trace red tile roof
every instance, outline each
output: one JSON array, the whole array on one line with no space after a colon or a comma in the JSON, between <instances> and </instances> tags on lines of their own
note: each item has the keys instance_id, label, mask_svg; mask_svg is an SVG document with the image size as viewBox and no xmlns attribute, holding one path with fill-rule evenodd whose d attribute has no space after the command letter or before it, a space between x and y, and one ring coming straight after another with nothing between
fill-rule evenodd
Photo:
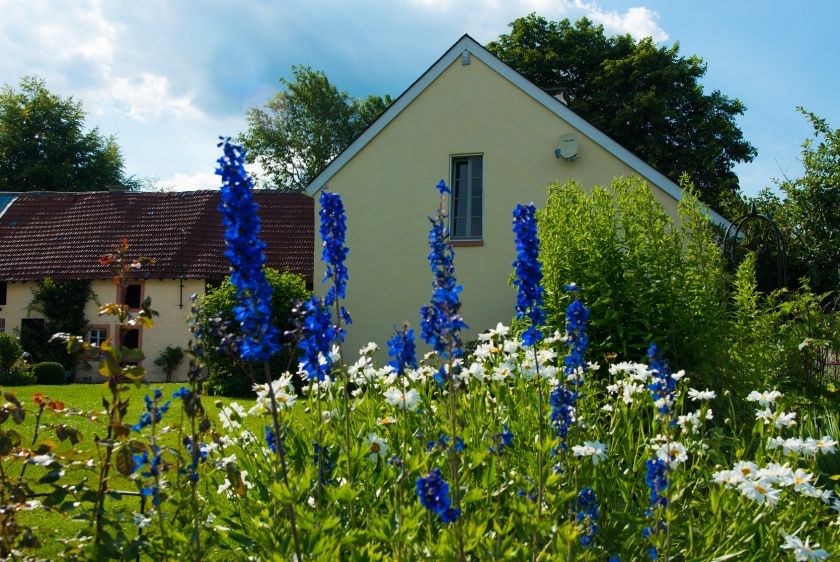
<instances>
[{"instance_id":1,"label":"red tile roof","mask_svg":"<svg viewBox=\"0 0 840 562\"><path fill-rule=\"evenodd\" d=\"M14 200L0 217L0 281L38 280L48 276L57 279L102 279L110 277L110 270L99 265L99 256L110 252L121 237L128 238L130 257L149 256L157 262L142 271L150 278L221 279L230 269L224 254L223 229L219 210L220 194L217 190L200 191L155 193L151 192L23 193ZM255 192L261 223L260 237L266 244L267 265L281 271L290 271L303 275L311 287L313 273L314 221L313 201L309 196L263 190Z\"/></svg>"}]
</instances>

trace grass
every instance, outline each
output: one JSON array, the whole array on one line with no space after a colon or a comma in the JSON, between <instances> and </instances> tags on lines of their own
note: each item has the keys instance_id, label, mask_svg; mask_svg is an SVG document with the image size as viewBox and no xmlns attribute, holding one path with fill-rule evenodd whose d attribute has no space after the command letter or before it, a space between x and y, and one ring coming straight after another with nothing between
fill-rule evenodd
<instances>
[{"instance_id":1,"label":"grass","mask_svg":"<svg viewBox=\"0 0 840 562\"><path fill-rule=\"evenodd\" d=\"M39 423L38 443L48 440L57 443L56 456L71 454L80 457L95 458L97 454L95 440L106 435L108 422L102 398L110 398L110 392L106 384L75 384L55 386L36 385L20 387L4 387L2 391L14 394L27 410L25 420L14 429L23 436L23 443L29 445L33 439L38 409L33 397L38 393L65 403L65 409L60 412L45 410ZM37 536L54 538L39 548L37 554L46 559L58 559L63 549L58 539L71 537L86 526L85 522L72 520L65 515L45 509L37 509L20 514L21 524L35 527ZM154 388L160 388L167 399L182 386L179 382L133 385L128 393L129 404L125 420L130 425L135 423L144 409L143 395L152 395ZM247 409L253 404L253 400L222 397L205 398L202 402L211 423L218 424L220 408L237 401ZM75 445L58 439L55 429L60 423L80 431L83 438ZM115 472L110 481L110 489L135 492L138 486L132 481ZM47 470L37 466L28 466L26 476L27 482L36 482ZM180 415L180 403L174 399L167 417L169 423L175 425ZM162 445L177 446L177 432L163 434ZM135 511L139 511L139 499L134 496L126 496L121 499L112 499L108 502L136 502ZM12 474L20 470L20 464L5 462L3 468ZM258 431L259 419L247 417L246 421L254 425L252 431ZM37 492L50 490L49 485L40 484L31 486ZM85 471L90 485L95 485L96 474ZM11 429L12 421L4 423L4 429ZM134 529L133 525L127 524L126 530Z\"/></svg>"}]
</instances>

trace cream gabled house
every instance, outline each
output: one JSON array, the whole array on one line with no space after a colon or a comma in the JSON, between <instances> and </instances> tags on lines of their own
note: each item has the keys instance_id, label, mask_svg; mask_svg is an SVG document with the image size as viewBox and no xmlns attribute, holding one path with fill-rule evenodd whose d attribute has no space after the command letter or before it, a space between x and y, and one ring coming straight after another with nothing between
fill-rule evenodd
<instances>
[{"instance_id":1,"label":"cream gabled house","mask_svg":"<svg viewBox=\"0 0 840 562\"><path fill-rule=\"evenodd\" d=\"M28 310L36 283L47 276L56 280L89 279L95 298L87 303L86 316L90 326L84 337L92 343L121 339L126 346L142 348L148 381L163 380L164 376L152 363L167 345L186 347L190 337L186 320L190 310L190 296L203 294L207 286L221 281L230 271L224 247L219 190L159 193L148 192L30 193L0 195L0 331L15 332L28 322L44 322ZM267 265L281 271L290 271L301 275L311 287L314 232L312 199L306 195L257 190L254 197L260 207L261 239L266 242ZM145 297L151 297L152 308L159 313L152 328L122 332L111 317L98 317L98 305L117 302L139 307ZM120 295L110 270L99 263L100 256L111 252L122 237L129 241L129 258L152 257L156 263L139 271ZM96 357L88 357L91 368L77 372L77 380L99 381ZM174 380L186 378L187 363L186 359L174 375Z\"/></svg>"},{"instance_id":2,"label":"cream gabled house","mask_svg":"<svg viewBox=\"0 0 840 562\"><path fill-rule=\"evenodd\" d=\"M449 211L457 279L464 285L462 315L470 327L466 340L501 321L508 323L514 314L515 294L509 283L515 254L511 225L513 209L517 203L545 204L548 184L573 178L585 186L606 185L616 176L639 176L646 180L667 212L675 217L681 196L680 187L499 60L466 34L429 68L380 117L309 184L306 192L316 198L323 189L341 194L346 209L349 280L346 303L354 323L348 329L347 348L353 352L369 340L383 345L395 326L407 321L416 327L419 323L419 308L430 299L432 278L426 261L429 216L438 205L436 183L443 177L453 190ZM317 291L325 269L317 245L315 253L315 286ZM712 212L714 221L726 220Z\"/></svg>"}]
</instances>

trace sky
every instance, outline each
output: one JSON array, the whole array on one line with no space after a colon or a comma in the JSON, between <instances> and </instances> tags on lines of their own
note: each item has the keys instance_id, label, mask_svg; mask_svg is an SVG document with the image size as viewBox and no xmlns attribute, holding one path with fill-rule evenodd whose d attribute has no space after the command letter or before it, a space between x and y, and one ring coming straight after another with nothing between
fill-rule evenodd
<instances>
[{"instance_id":1,"label":"sky","mask_svg":"<svg viewBox=\"0 0 840 562\"><path fill-rule=\"evenodd\" d=\"M662 46L679 42L680 54L701 56L709 70L702 81L705 91L718 90L745 103L748 111L737 121L745 136L759 151L756 160L736 167L744 193L752 195L783 177L796 177L802 172L799 157L802 143L813 131L796 107L803 106L840 128L840 40L840 2L829 0L797 3L772 0L706 0L698 3L667 0L339 0L277 0L205 1L0 0L0 83L15 87L23 74L41 77L52 92L81 101L87 114L86 124L118 139L128 174L152 179L161 188L190 189L219 187L214 171L219 135L234 136L246 129L246 109L264 104L280 87L278 79L291 76L290 67L300 63L325 72L333 84L357 98L373 94L398 96L465 32L484 44L507 32L509 22L533 12L550 19L589 17L611 33L628 33L637 38L650 36Z\"/></svg>"}]
</instances>

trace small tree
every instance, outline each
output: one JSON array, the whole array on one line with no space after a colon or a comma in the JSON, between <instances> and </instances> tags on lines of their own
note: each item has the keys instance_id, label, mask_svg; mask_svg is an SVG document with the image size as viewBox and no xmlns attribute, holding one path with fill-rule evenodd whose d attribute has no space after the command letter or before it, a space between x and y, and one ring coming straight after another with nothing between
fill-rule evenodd
<instances>
[{"instance_id":1,"label":"small tree","mask_svg":"<svg viewBox=\"0 0 840 562\"><path fill-rule=\"evenodd\" d=\"M209 389L216 394L238 396L251 395L253 382L248 372L249 366L243 363L234 355L225 352L241 333L235 323L233 309L237 301L235 288L228 277L221 285L200 298L197 304L198 310L195 321L205 327L197 337L199 343L207 352L205 360L209 373ZM288 272L280 273L270 268L266 268L266 276L272 287L272 323L284 331L291 329L291 318L292 310L296 303L308 297L305 282L301 276ZM287 368L291 358L286 348L271 360L271 371L278 374Z\"/></svg>"},{"instance_id":2,"label":"small tree","mask_svg":"<svg viewBox=\"0 0 840 562\"><path fill-rule=\"evenodd\" d=\"M33 298L27 310L39 313L45 318L43 329L21 329L21 342L25 350L31 353L35 362L52 361L60 363L67 369L73 369L78 361L79 353L69 354L63 341L50 341L54 333L84 334L88 324L85 314L86 303L93 297L90 280L76 280L56 281L50 278L44 278L33 291Z\"/></svg>"},{"instance_id":3,"label":"small tree","mask_svg":"<svg viewBox=\"0 0 840 562\"><path fill-rule=\"evenodd\" d=\"M179 346L171 346L167 345L165 349L161 351L159 355L154 361L154 365L159 368L164 372L166 382L171 382L172 375L182 361L184 356L184 350Z\"/></svg>"}]
</instances>

